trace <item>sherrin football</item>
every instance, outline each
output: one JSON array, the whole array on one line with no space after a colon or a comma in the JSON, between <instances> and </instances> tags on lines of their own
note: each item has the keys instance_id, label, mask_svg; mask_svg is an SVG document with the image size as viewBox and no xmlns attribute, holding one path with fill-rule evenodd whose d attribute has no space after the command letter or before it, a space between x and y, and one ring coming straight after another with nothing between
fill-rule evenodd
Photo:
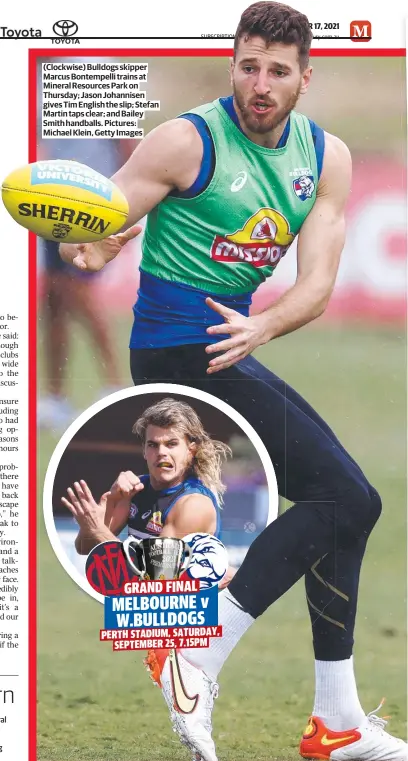
<instances>
[{"instance_id":1,"label":"sherrin football","mask_svg":"<svg viewBox=\"0 0 408 761\"><path fill-rule=\"evenodd\" d=\"M128 204L124 195L114 183L86 165L71 160L46 160L29 164L14 171L6 177L2 184L2 199L6 208L16 222L44 239L72 243L83 243L101 240L119 231L126 221L128 214Z\"/></svg>"}]
</instances>

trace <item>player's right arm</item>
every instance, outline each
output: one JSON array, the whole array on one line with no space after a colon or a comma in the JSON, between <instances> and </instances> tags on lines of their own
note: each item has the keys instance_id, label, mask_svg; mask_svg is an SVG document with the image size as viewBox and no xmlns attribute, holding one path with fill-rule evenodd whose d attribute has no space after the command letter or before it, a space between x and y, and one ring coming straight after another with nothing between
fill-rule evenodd
<instances>
[{"instance_id":1,"label":"player's right arm","mask_svg":"<svg viewBox=\"0 0 408 761\"><path fill-rule=\"evenodd\" d=\"M85 481L75 482L74 487L67 490L67 498L63 497L61 501L69 510L79 525L79 531L75 541L75 547L79 555L87 555L98 544L105 541L115 540L127 523L128 519L131 500L136 493L144 488L143 484L137 476L129 471L120 474L108 492L104 493L98 503L94 498L91 491Z\"/></svg>"},{"instance_id":2,"label":"player's right arm","mask_svg":"<svg viewBox=\"0 0 408 761\"><path fill-rule=\"evenodd\" d=\"M105 524L114 534L118 535L127 524L129 518L129 514L132 498L145 487L138 476L131 471L125 472L121 472L111 487L107 501L105 516Z\"/></svg>"},{"instance_id":3,"label":"player's right arm","mask_svg":"<svg viewBox=\"0 0 408 761\"><path fill-rule=\"evenodd\" d=\"M95 271L99 270L115 257L126 243L140 233L141 227L135 224L154 208L174 189L186 190L193 184L199 173L203 152L202 140L193 124L187 119L175 119L161 125L148 134L134 151L128 160L111 179L122 190L129 204L129 213L125 231L95 243L79 244L60 244L60 254L64 261L71 263L83 270Z\"/></svg>"}]
</instances>

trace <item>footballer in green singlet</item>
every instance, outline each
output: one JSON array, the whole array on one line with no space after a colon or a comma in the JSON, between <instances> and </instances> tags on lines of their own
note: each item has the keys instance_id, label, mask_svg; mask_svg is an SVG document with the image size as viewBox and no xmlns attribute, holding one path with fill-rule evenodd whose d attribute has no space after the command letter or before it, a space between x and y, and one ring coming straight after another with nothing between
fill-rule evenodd
<instances>
[{"instance_id":1,"label":"footballer in green singlet","mask_svg":"<svg viewBox=\"0 0 408 761\"><path fill-rule=\"evenodd\" d=\"M251 355L257 347L304 326L323 313L330 299L345 238L345 209L351 185L351 156L345 144L294 110L300 96L307 91L313 73L308 59L312 36L307 16L288 6L267 0L250 5L241 16L236 33L231 71L232 95L199 107L154 129L113 179L128 198L130 226L149 215L143 243L140 284L130 345L132 378L135 384L163 381L191 384L230 404L249 421L265 443L275 469L279 494L295 503L256 538L228 588L219 594L219 622L223 627L223 637L213 639L208 648L172 652L159 669L152 669L170 710L172 724L195 761L217 761L210 716L217 690L216 677L238 640L259 616L304 575L315 657L315 696L310 718L300 744L301 756L336 761L408 761L408 745L385 731L385 721L373 711L367 714L360 704L353 668L354 631L360 571L367 541L381 513L381 497L323 419L299 394ZM62 257L84 270L99 270L118 254L125 243L141 231L138 225L98 243L61 247ZM290 244L297 237L297 276L294 285L257 315L249 313L253 291L272 273L283 256L296 256ZM280 754L274 745L270 754Z\"/></svg>"}]
</instances>

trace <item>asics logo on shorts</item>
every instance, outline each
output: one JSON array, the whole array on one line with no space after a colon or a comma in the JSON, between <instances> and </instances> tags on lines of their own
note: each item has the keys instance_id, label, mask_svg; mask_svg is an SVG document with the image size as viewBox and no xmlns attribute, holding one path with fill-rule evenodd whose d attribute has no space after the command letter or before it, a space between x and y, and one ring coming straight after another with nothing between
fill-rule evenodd
<instances>
[{"instance_id":1,"label":"asics logo on shorts","mask_svg":"<svg viewBox=\"0 0 408 761\"><path fill-rule=\"evenodd\" d=\"M231 192L238 192L243 188L247 181L248 177L246 171L242 171L238 173L237 177L233 182L230 187Z\"/></svg>"}]
</instances>

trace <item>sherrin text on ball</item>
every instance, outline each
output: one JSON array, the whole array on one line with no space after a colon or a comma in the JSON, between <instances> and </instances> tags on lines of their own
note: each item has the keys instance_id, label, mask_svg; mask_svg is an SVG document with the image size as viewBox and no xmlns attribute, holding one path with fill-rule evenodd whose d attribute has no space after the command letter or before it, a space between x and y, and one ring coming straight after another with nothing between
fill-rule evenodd
<instances>
[{"instance_id":1,"label":"sherrin text on ball","mask_svg":"<svg viewBox=\"0 0 408 761\"><path fill-rule=\"evenodd\" d=\"M72 243L82 243L98 241L118 232L126 221L128 214L128 204L124 195L114 183L86 165L71 160L46 160L29 164L14 171L6 177L2 184L2 198L5 206L15 221L44 239Z\"/></svg>"}]
</instances>

